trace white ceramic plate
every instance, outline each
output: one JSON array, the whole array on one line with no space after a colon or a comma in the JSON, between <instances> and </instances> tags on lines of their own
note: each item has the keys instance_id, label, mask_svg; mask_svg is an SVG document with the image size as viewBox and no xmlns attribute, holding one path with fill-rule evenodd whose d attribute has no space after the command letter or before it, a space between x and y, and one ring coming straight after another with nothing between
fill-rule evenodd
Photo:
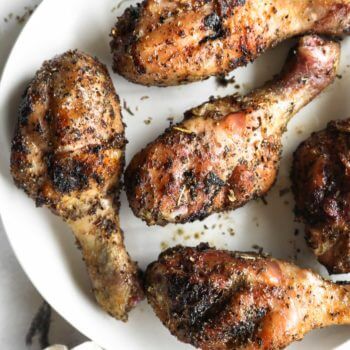
<instances>
[{"instance_id":1,"label":"white ceramic plate","mask_svg":"<svg viewBox=\"0 0 350 350\"><path fill-rule=\"evenodd\" d=\"M110 317L97 306L90 291L88 278L79 252L75 247L73 237L66 225L46 209L36 209L33 202L14 186L9 171L10 142L16 120L20 97L26 85L43 61L72 48L77 48L96 56L110 67L111 63L108 34L115 20L131 2L116 0L45 0L27 24L13 50L3 74L0 90L0 207L2 219L13 248L22 266L35 286L47 301L76 328L106 349L150 350L163 349L187 349L192 348L178 342L161 324L145 301L131 312L129 322L125 324ZM196 233L200 233L200 239L230 250L252 250L253 245L261 246L267 252L279 258L296 259L299 265L310 267L324 274L325 270L318 265L304 243L302 227L295 224L292 211L293 202L290 192L280 197L280 191L289 187L289 172L292 153L300 142L312 132L323 128L329 120L348 117L350 113L350 101L347 88L350 84L350 73L346 65L350 63L350 40L344 40L342 50L342 63L339 72L342 76L324 93L294 118L284 139L284 154L277 183L267 198L268 206L261 201L251 202L243 208L226 215L215 215L202 222L180 226L170 225L165 228L149 227L132 215L124 195L122 195L121 222L125 233L127 247L133 257L144 267L158 256L162 247L180 244L194 245L199 243ZM226 95L237 91L237 87L231 85L225 88L218 87L214 79L181 87L161 88L148 88L130 83L112 73L113 79L121 100L125 100L134 115L124 110L123 114L127 127L127 161L138 150L164 130L169 123L168 117L175 117L175 121L180 120L184 111L205 101L211 95ZM248 67L236 70L234 74L241 94L259 85L280 70L290 43L269 52ZM350 335L350 329L346 327L336 327L311 333L302 343L292 345L289 349L329 350L343 345L347 350L350 345L344 345ZM181 236L177 232L179 228L185 230ZM144 122L152 118L149 126ZM227 232L234 230L234 237ZM295 236L296 228L301 233ZM204 231L204 224L210 229Z\"/></svg>"}]
</instances>

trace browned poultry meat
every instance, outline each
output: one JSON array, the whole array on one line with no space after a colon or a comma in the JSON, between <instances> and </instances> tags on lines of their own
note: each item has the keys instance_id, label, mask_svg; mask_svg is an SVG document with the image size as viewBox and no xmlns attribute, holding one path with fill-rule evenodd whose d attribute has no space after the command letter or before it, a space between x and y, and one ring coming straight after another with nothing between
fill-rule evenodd
<instances>
[{"instance_id":1,"label":"browned poultry meat","mask_svg":"<svg viewBox=\"0 0 350 350\"><path fill-rule=\"evenodd\" d=\"M238 100L233 96L210 101L185 113L185 120L179 124L169 128L158 138L135 156L128 167L125 176L127 193L130 205L135 214L150 224L182 223L204 218L212 213L240 207L250 200L266 193L274 183L278 167L281 149L281 137L290 118L309 102L334 80L339 57L339 44L312 35L300 39L297 49L293 49L281 75L261 88Z\"/></svg>"},{"instance_id":2,"label":"browned poultry meat","mask_svg":"<svg viewBox=\"0 0 350 350\"><path fill-rule=\"evenodd\" d=\"M119 102L106 67L95 59L85 54L75 51L70 51L44 63L25 92L20 110L19 119L12 145L11 169L16 185L21 188L36 202L37 206L45 206L65 220L73 230L88 270L97 302L108 312L118 319L127 320L127 312L144 296L139 282L139 272L136 264L132 262L124 246L122 232L119 226L118 211L119 207L118 198L120 186L120 178L124 163L124 150L125 144L124 131Z\"/></svg>"},{"instance_id":3,"label":"browned poultry meat","mask_svg":"<svg viewBox=\"0 0 350 350\"><path fill-rule=\"evenodd\" d=\"M327 268L330 273L350 273L350 119L329 123L326 129L314 134L300 145L294 155L294 161L291 175L296 203L296 216L306 224L306 238L309 245L313 250L319 261Z\"/></svg>"},{"instance_id":4,"label":"browned poultry meat","mask_svg":"<svg viewBox=\"0 0 350 350\"><path fill-rule=\"evenodd\" d=\"M169 249L160 255L159 259L148 267L146 273L146 294L157 315L170 332L181 340L203 350L275 350L284 348L294 341L302 339L306 333L316 328L341 324L350 324L350 287L343 285L338 285L325 280L309 270L299 268L293 264L253 253L232 252L212 249L204 243L195 248L176 247Z\"/></svg>"},{"instance_id":5,"label":"browned poultry meat","mask_svg":"<svg viewBox=\"0 0 350 350\"><path fill-rule=\"evenodd\" d=\"M341 35L350 31L350 0L273 0L269 1L259 0L191 0L187 1L145 0L141 4L129 7L118 20L111 34L112 38L111 45L114 63L114 71L134 82L147 85L167 86L204 79L213 75L224 74L253 60L268 48L287 38L305 33Z\"/></svg>"}]
</instances>

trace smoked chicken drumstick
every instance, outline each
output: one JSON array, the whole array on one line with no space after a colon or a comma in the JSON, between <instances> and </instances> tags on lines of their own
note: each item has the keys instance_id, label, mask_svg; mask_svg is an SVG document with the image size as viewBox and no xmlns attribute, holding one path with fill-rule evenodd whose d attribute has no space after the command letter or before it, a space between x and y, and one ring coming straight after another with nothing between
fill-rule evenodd
<instances>
[{"instance_id":1,"label":"smoked chicken drumstick","mask_svg":"<svg viewBox=\"0 0 350 350\"><path fill-rule=\"evenodd\" d=\"M289 120L304 106L312 100L334 80L340 54L339 44L316 36L307 36L300 39L298 46L293 49L281 74L263 87L238 100L234 96L211 100L185 113L185 119L180 124L170 127L159 137L134 156L126 171L126 189L130 205L134 213L151 225L155 224L162 225L169 223L183 223L205 218L212 213L224 211L242 206L249 200L264 195L272 186L276 178L282 145L281 137Z\"/></svg>"},{"instance_id":2,"label":"smoked chicken drumstick","mask_svg":"<svg viewBox=\"0 0 350 350\"><path fill-rule=\"evenodd\" d=\"M204 350L276 350L284 348L294 341L302 339L306 333L316 328L342 324L350 324L350 287L343 285L338 285L324 279L309 270L299 268L293 264L266 256L250 253L231 252L210 248L205 243L195 248L176 247L168 249L160 255L158 260L148 267L146 273L146 294L149 302L162 322L179 340Z\"/></svg>"},{"instance_id":3,"label":"smoked chicken drumstick","mask_svg":"<svg viewBox=\"0 0 350 350\"><path fill-rule=\"evenodd\" d=\"M320 263L326 266L330 273L350 273L350 119L330 122L325 130L315 133L300 145L294 154L292 173L293 190L296 201L296 216L306 224L306 236L307 242L314 252Z\"/></svg>"},{"instance_id":4,"label":"smoked chicken drumstick","mask_svg":"<svg viewBox=\"0 0 350 350\"><path fill-rule=\"evenodd\" d=\"M322 34L337 36L348 33L350 28L350 0L229 0L175 0L171 1L161 0L144 0L141 4L129 7L118 20L111 34L112 38L111 45L115 71L132 81L140 84L166 86L205 79L214 75L224 74L253 60L267 49L290 37L307 33Z\"/></svg>"},{"instance_id":5,"label":"smoked chicken drumstick","mask_svg":"<svg viewBox=\"0 0 350 350\"><path fill-rule=\"evenodd\" d=\"M136 264L132 262L125 248L118 218L120 178L124 163L124 150L125 144L124 131L119 102L106 67L88 55L75 51L70 51L45 63L37 73L24 94L20 110L18 123L12 145L11 170L16 185L21 188L36 202L37 206L45 206L69 224L73 231L87 267L96 299L103 309L118 319L126 320L128 311L144 296L139 281L139 272Z\"/></svg>"}]
</instances>

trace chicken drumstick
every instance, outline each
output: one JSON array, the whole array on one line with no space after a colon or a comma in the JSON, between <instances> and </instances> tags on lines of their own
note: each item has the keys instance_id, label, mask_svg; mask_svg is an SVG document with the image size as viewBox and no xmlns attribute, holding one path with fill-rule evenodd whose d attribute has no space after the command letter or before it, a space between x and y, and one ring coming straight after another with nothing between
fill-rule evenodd
<instances>
[{"instance_id":1,"label":"chicken drumstick","mask_svg":"<svg viewBox=\"0 0 350 350\"><path fill-rule=\"evenodd\" d=\"M148 267L146 273L146 294L157 315L170 332L181 340L203 350L276 350L284 348L294 341L300 340L312 329L341 324L350 324L350 287L343 285L338 285L325 280L309 270L299 268L293 264L253 253L244 253L215 250L204 244L194 248L177 247L169 249L161 254L158 260Z\"/></svg>"},{"instance_id":2,"label":"chicken drumstick","mask_svg":"<svg viewBox=\"0 0 350 350\"><path fill-rule=\"evenodd\" d=\"M350 119L330 122L325 130L312 134L310 138L303 142L295 152L292 173L293 190L296 201L296 216L306 223L306 238L308 243L321 263L326 266L330 273L350 273L350 160Z\"/></svg>"},{"instance_id":3,"label":"chicken drumstick","mask_svg":"<svg viewBox=\"0 0 350 350\"><path fill-rule=\"evenodd\" d=\"M192 0L188 1L144 0L140 5L129 7L113 28L111 45L114 62L114 71L134 82L147 85L167 86L204 79L213 75L224 74L253 60L267 49L292 36L308 33L327 34L338 36L350 32L350 0L240 0Z\"/></svg>"},{"instance_id":4,"label":"chicken drumstick","mask_svg":"<svg viewBox=\"0 0 350 350\"><path fill-rule=\"evenodd\" d=\"M210 101L185 113L185 120L179 124L169 128L158 138L135 156L126 170L126 187L129 203L136 216L140 217L149 224L183 223L204 218L212 213L240 207L250 200L266 193L275 181L281 150L281 137L290 118L315 97L334 80L340 55L338 43L322 39L316 36L308 36L300 39L298 46L292 51L281 75L261 88L238 100L233 96Z\"/></svg>"},{"instance_id":5,"label":"chicken drumstick","mask_svg":"<svg viewBox=\"0 0 350 350\"><path fill-rule=\"evenodd\" d=\"M118 319L126 320L128 311L144 296L139 283L139 272L136 264L132 262L124 246L123 237L118 218L120 178L124 163L124 128L120 111L119 101L106 67L88 55L74 51L70 51L46 62L38 72L26 91L21 105L19 119L12 145L11 170L16 185L21 188L36 202L37 206L46 206L54 213L60 216L71 226L82 252L91 280L96 299L103 309Z\"/></svg>"}]
</instances>

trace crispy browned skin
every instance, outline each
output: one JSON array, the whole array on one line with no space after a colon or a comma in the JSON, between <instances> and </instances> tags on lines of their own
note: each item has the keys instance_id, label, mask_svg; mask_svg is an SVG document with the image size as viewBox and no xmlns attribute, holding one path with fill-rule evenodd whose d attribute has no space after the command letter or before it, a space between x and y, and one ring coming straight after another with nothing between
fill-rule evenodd
<instances>
[{"instance_id":1,"label":"crispy browned skin","mask_svg":"<svg viewBox=\"0 0 350 350\"><path fill-rule=\"evenodd\" d=\"M85 54L75 51L70 51L44 63L25 92L20 110L18 123L12 145L11 170L16 185L21 188L36 202L37 206L46 206L54 213L60 216L70 225L81 248L97 301L105 310L118 319L126 320L128 311L144 296L139 283L139 272L136 264L131 261L124 245L118 218L120 178L124 163L125 138L119 102L106 67L95 59Z\"/></svg>"},{"instance_id":2,"label":"crispy browned skin","mask_svg":"<svg viewBox=\"0 0 350 350\"><path fill-rule=\"evenodd\" d=\"M204 218L212 213L236 208L241 206L251 199L265 194L275 181L281 150L281 137L290 118L334 80L339 57L339 44L334 42L321 39L316 36L308 36L301 39L297 48L292 51L281 75L261 88L238 100L233 96L210 101L187 112L184 121L177 125L169 128L158 138L135 156L128 167L125 176L128 199L133 212L151 225L155 224L164 225L170 222L181 223Z\"/></svg>"},{"instance_id":3,"label":"crispy browned skin","mask_svg":"<svg viewBox=\"0 0 350 350\"><path fill-rule=\"evenodd\" d=\"M210 248L205 243L195 248L176 247L169 249L160 255L158 260L148 267L146 273L146 294L149 302L164 325L180 340L203 350L275 350L284 348L294 341L302 339L306 333L316 328L341 324L350 324L350 293L347 287L329 282L309 270L302 269L290 263L252 253L231 252Z\"/></svg>"},{"instance_id":4,"label":"crispy browned skin","mask_svg":"<svg viewBox=\"0 0 350 350\"><path fill-rule=\"evenodd\" d=\"M327 268L330 273L350 273L350 119L330 122L325 130L313 134L299 146L294 155L294 161L291 175L296 203L295 209L297 217L306 224L306 238L309 245L313 250L319 261Z\"/></svg>"},{"instance_id":5,"label":"crispy browned skin","mask_svg":"<svg viewBox=\"0 0 350 350\"><path fill-rule=\"evenodd\" d=\"M253 60L268 48L289 37L306 33L341 35L348 32L350 27L350 0L212 0L177 0L173 1L163 0L145 0L139 5L128 8L112 30L112 38L111 45L114 63L114 71L139 84L165 86L200 80L213 75L224 74Z\"/></svg>"}]
</instances>

